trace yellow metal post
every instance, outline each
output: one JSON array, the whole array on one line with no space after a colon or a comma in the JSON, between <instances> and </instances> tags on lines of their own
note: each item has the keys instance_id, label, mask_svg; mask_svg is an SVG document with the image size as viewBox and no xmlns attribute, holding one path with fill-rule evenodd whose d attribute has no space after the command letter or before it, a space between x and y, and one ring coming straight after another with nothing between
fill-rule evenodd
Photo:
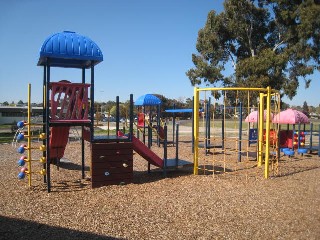
<instances>
[{"instance_id":1,"label":"yellow metal post","mask_svg":"<svg viewBox=\"0 0 320 240\"><path fill-rule=\"evenodd\" d=\"M271 110L270 112L271 98L271 86L267 87L267 107L266 112L267 110L266 117L266 142L265 159L265 173L264 175L266 179L269 178L269 165L270 147L270 123L271 117L270 119Z\"/></svg>"},{"instance_id":2,"label":"yellow metal post","mask_svg":"<svg viewBox=\"0 0 320 240\"><path fill-rule=\"evenodd\" d=\"M27 124L28 130L27 136L28 134L27 141L28 142L27 144L28 162L28 183L30 187L31 185L31 173L32 175L31 162L32 157L31 154L31 85L29 82L28 87L28 109Z\"/></svg>"},{"instance_id":3,"label":"yellow metal post","mask_svg":"<svg viewBox=\"0 0 320 240\"><path fill-rule=\"evenodd\" d=\"M259 167L263 165L262 164L263 160L262 161L263 155L263 131L264 125L263 127L264 119L264 94L262 93L260 93L259 110L258 135L258 165Z\"/></svg>"},{"instance_id":4,"label":"yellow metal post","mask_svg":"<svg viewBox=\"0 0 320 240\"><path fill-rule=\"evenodd\" d=\"M194 167L194 175L197 175L198 173L198 159L199 149L198 151L199 137L199 95L198 88L194 88L194 111L193 115L194 127L194 137L193 135L194 141L194 153L193 157Z\"/></svg>"}]
</instances>

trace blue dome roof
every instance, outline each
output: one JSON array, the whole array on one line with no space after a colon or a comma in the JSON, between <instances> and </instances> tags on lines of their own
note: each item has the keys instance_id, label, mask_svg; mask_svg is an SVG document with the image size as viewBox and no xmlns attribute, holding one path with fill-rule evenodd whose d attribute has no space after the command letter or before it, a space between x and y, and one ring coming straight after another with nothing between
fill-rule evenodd
<instances>
[{"instance_id":1,"label":"blue dome roof","mask_svg":"<svg viewBox=\"0 0 320 240\"><path fill-rule=\"evenodd\" d=\"M151 106L160 105L162 103L160 99L157 97L151 94L147 94L140 96L134 103L135 106Z\"/></svg>"},{"instance_id":2,"label":"blue dome roof","mask_svg":"<svg viewBox=\"0 0 320 240\"><path fill-rule=\"evenodd\" d=\"M47 38L43 44L40 50L40 55L38 63L38 66L42 66L46 65L58 67L83 68L83 67L88 68L91 66L91 62L95 65L103 61L103 56L102 52L96 43L89 38L70 31L66 31L54 34Z\"/></svg>"}]
</instances>

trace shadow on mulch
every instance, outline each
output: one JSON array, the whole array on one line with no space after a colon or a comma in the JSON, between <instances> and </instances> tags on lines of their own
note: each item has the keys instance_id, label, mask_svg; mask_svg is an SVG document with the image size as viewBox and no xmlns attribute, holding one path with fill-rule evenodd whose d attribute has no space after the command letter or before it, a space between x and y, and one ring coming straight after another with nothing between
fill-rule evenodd
<instances>
[{"instance_id":1,"label":"shadow on mulch","mask_svg":"<svg viewBox=\"0 0 320 240\"><path fill-rule=\"evenodd\" d=\"M303 163L307 161L312 160L317 158L317 154L309 153L303 155L295 154L294 156L290 157L283 155L280 156L279 163L279 169L280 173L276 176L274 177L281 177L290 176L295 174L304 172L320 168L319 166L311 166L315 164L312 164L310 167L310 163Z\"/></svg>"},{"instance_id":2,"label":"shadow on mulch","mask_svg":"<svg viewBox=\"0 0 320 240\"><path fill-rule=\"evenodd\" d=\"M97 234L68 229L66 228L50 226L50 225L38 223L38 222L22 220L14 218L10 218L2 216L0 216L0 239L4 239L8 240L15 239L39 239L54 240L58 239L71 240L75 239L79 240L96 239L108 240L117 239L121 239L108 236L99 235Z\"/></svg>"},{"instance_id":3,"label":"shadow on mulch","mask_svg":"<svg viewBox=\"0 0 320 240\"><path fill-rule=\"evenodd\" d=\"M73 163L74 162L61 162L57 164L53 164L54 166L65 169L70 170L72 170L81 171L82 167L81 165ZM89 166L85 166L84 170L89 172L90 168Z\"/></svg>"},{"instance_id":4,"label":"shadow on mulch","mask_svg":"<svg viewBox=\"0 0 320 240\"><path fill-rule=\"evenodd\" d=\"M201 175L212 175L213 173L213 166L211 165L199 165L198 174ZM215 166L214 169L214 174L221 174L235 172L231 169L222 167L223 166Z\"/></svg>"},{"instance_id":5,"label":"shadow on mulch","mask_svg":"<svg viewBox=\"0 0 320 240\"><path fill-rule=\"evenodd\" d=\"M192 140L179 140L179 143L192 143Z\"/></svg>"},{"instance_id":6,"label":"shadow on mulch","mask_svg":"<svg viewBox=\"0 0 320 240\"><path fill-rule=\"evenodd\" d=\"M148 174L148 171L141 171L133 170L133 184L141 184L154 182L159 181L165 179L171 179L194 174L193 173L193 166L189 165L181 166L176 168L174 167L168 167L165 174L163 169L157 168L151 170ZM66 192L85 191L91 188L91 179L89 176L88 178L71 181L69 180L55 181L52 178L51 187L51 192ZM59 167L70 170L76 170L81 171L81 165L76 164L70 162L66 163L60 163ZM38 190L47 191L47 187L43 185L43 186L38 188ZM90 167L85 167L86 171L90 171Z\"/></svg>"},{"instance_id":7,"label":"shadow on mulch","mask_svg":"<svg viewBox=\"0 0 320 240\"><path fill-rule=\"evenodd\" d=\"M85 182L80 181L82 180L77 180L75 181L63 181L57 182L52 184L52 191L55 192L68 192L83 191L89 188L91 188L91 183L89 180Z\"/></svg>"},{"instance_id":8,"label":"shadow on mulch","mask_svg":"<svg viewBox=\"0 0 320 240\"><path fill-rule=\"evenodd\" d=\"M184 167L172 168L167 169L166 174L162 169L158 169L152 170L148 173L147 171L134 171L133 174L133 183L136 184L141 184L155 182L167 178L172 179L184 176L192 175L193 173L193 167L187 166Z\"/></svg>"},{"instance_id":9,"label":"shadow on mulch","mask_svg":"<svg viewBox=\"0 0 320 240\"><path fill-rule=\"evenodd\" d=\"M285 173L281 173L277 176L275 177L282 177L289 176L299 173L305 172L316 169L320 168L320 167L306 167L304 168L294 169L291 171Z\"/></svg>"},{"instance_id":10,"label":"shadow on mulch","mask_svg":"<svg viewBox=\"0 0 320 240\"><path fill-rule=\"evenodd\" d=\"M72 192L85 191L89 189L91 189L91 183L89 178L85 178L87 179L77 180L69 181L71 180L54 181L56 180L51 181L50 193L51 192ZM31 187L33 191L38 191L47 192L47 183L43 183ZM0 238L1 240L1 236Z\"/></svg>"}]
</instances>

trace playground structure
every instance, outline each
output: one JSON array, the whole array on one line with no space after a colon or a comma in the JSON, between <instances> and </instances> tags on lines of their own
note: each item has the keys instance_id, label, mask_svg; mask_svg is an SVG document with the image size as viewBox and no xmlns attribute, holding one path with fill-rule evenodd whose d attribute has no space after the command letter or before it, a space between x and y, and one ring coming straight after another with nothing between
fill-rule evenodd
<instances>
[{"instance_id":1,"label":"playground structure","mask_svg":"<svg viewBox=\"0 0 320 240\"><path fill-rule=\"evenodd\" d=\"M320 156L319 151L319 135L316 129L314 132L314 128L313 124L305 114L297 110L291 109L289 108L279 113L273 117L273 123L279 123L279 133L278 134L280 139L279 144L281 150L286 156L292 157L296 152L302 155L308 152L318 151L318 156ZM287 125L287 129L280 129L283 124ZM310 124L309 130L306 129L306 124ZM289 125L292 125L290 130ZM298 128L295 127L298 125Z\"/></svg>"},{"instance_id":2,"label":"playground structure","mask_svg":"<svg viewBox=\"0 0 320 240\"><path fill-rule=\"evenodd\" d=\"M142 133L142 141L145 145L147 143L148 147L150 149L154 140L155 140L159 148L162 143L164 150L163 158L164 162L164 175L166 175L166 168L171 167L178 168L176 167L191 164L186 161L179 158L179 124L175 123L174 119L172 123L172 140L168 140L168 130L166 123L161 122L161 115L160 108L162 103L159 98L151 94L146 94L141 96L135 101L134 105L140 109L138 113L138 117L136 126L137 128L137 139L139 139L140 135L139 133ZM167 149L168 145L175 146L175 158L168 159L167 153ZM150 163L148 163L148 172L150 172ZM157 124L153 124L155 118ZM147 141L146 143L146 135L147 137ZM156 116L154 119L154 114ZM155 137L156 139L152 139Z\"/></svg>"},{"instance_id":3,"label":"playground structure","mask_svg":"<svg viewBox=\"0 0 320 240\"><path fill-rule=\"evenodd\" d=\"M194 174L199 174L199 171L206 173L212 173L214 175L219 172L227 173L228 172L238 172L258 166L264 165L264 177L269 179L269 164L276 171L278 167L279 151L277 132L278 134L279 124L271 124L271 113L278 113L280 110L280 96L278 92L269 87L265 88L194 88L194 113L193 117L194 125ZM222 117L221 126L216 122L214 114L212 125L207 126L207 121L203 123L202 129L200 132L200 118L198 113L200 104L200 93L205 104L209 102L206 97L208 90L214 96L222 95L223 99L221 113ZM249 113L257 98L259 105L258 135L257 146L251 151L249 147L249 126L247 129L246 135L244 134L242 122L242 115ZM208 144L213 145L212 154L208 155L207 150ZM264 122L264 112L266 109L266 116ZM226 123L234 125L233 129ZM230 119L225 118L230 113ZM210 114L207 110L204 114ZM204 147L204 151L199 150ZM216 103L212 104L215 108ZM216 113L214 108L213 114ZM243 135L247 136L245 139ZM203 151L205 153L200 155Z\"/></svg>"},{"instance_id":4,"label":"playground structure","mask_svg":"<svg viewBox=\"0 0 320 240\"><path fill-rule=\"evenodd\" d=\"M42 152L42 157L38 159L32 159L32 151L36 150L31 144L31 86L28 87L28 118L26 122L20 122L18 128L28 127L27 134L19 134L19 139L27 138L28 143L20 146L18 150L22 155L27 150L27 156L21 156L19 163L21 170L18 177L22 179L27 175L30 187L32 175L37 172L44 176L44 181L47 185L47 191L51 192L51 164L58 164L64 153L68 140L70 128L76 126L81 127L82 131L81 146L81 177L85 178L85 163L84 144L86 140L90 144L91 158L90 164L91 184L92 188L114 184L131 183L133 179L133 151L135 151L148 161L150 171L150 164L163 169L165 174L168 165L166 151L163 158L159 157L133 134L133 94L130 95L129 134L125 135L120 132L119 125L119 97L117 97L116 131L117 135L98 136L94 134L94 70L96 65L103 61L102 52L96 44L88 38L72 32L63 32L50 36L42 45L38 65L43 67L43 112L42 133L37 137L42 140L42 144L38 150ZM278 92L269 88L194 88L193 130L194 174L198 174L200 170L215 173L221 167L223 172L228 172L227 165L232 162L236 170L242 169L244 164L249 164L243 168L252 168L248 165L255 160L259 168L264 164L264 177L269 178L269 164L276 170L280 153L279 136L279 124L274 124L271 128L271 115L279 112L280 97ZM249 139L243 138L242 115L249 112L254 98L259 100L257 145L253 152L249 150ZM209 91L223 96L223 102L221 128L217 127L221 135L217 135L215 118L213 114L213 131L211 131L210 114L211 100L207 101L206 96L203 102L205 111L203 114L199 111L200 99L200 93ZM81 70L82 76L82 83L75 83L65 80L51 82L51 67L77 68ZM234 130L230 131L227 126L226 115L234 112ZM31 163L37 160L42 166L35 172ZM203 127L205 134L200 131L200 113L205 119ZM305 142L299 132L295 139L300 142L297 146ZM86 69L90 69L90 83L86 82ZM167 141L167 132L164 127L164 145L166 149ZM157 109L157 129L160 125L160 113ZM223 160L215 159L215 154L223 154ZM151 137L154 128L148 123L149 131ZM201 144L205 151L204 157L200 155ZM175 162L175 168L179 165L179 159L176 155ZM145 131L145 113L143 113L143 126ZM178 133L175 144L178 150ZM207 154L209 149L213 150L213 154ZM148 144L152 144L152 137L148 140ZM240 101L247 98L246 102ZM177 124L177 133L179 128Z\"/></svg>"},{"instance_id":5,"label":"playground structure","mask_svg":"<svg viewBox=\"0 0 320 240\"><path fill-rule=\"evenodd\" d=\"M286 155L292 156L296 153L303 155L303 154L317 152L317 155L320 156L320 125L315 125L311 121L307 130L305 123L301 124L301 123L298 124L298 128L296 128L295 124L292 125L292 129L289 129L289 124L287 124L287 129L279 131L280 140L279 145L282 151ZM290 152L285 152L288 151Z\"/></svg>"},{"instance_id":6,"label":"playground structure","mask_svg":"<svg viewBox=\"0 0 320 240\"><path fill-rule=\"evenodd\" d=\"M291 152L285 151L283 152L287 155L294 154L293 150L297 149L300 149L305 147L305 132L300 129L301 124L305 124L310 122L307 116L301 112L296 110L291 109L287 109L287 110L282 111L273 117L273 121L274 123L278 123L281 128L281 124L285 124L287 125L287 129L286 130L282 129L279 129L279 134L280 142L279 144L281 149L287 148L292 149L292 151ZM296 131L295 126L296 125L297 125L298 123L299 129L300 130ZM292 130L289 130L289 125L292 125Z\"/></svg>"},{"instance_id":7,"label":"playground structure","mask_svg":"<svg viewBox=\"0 0 320 240\"><path fill-rule=\"evenodd\" d=\"M174 144L175 140L175 134L176 118L175 114L178 113L187 113L191 114L191 118L193 115L193 109L179 109L175 108L175 104L172 109L166 109L165 112L169 114L172 114L172 141ZM193 134L193 129L194 129L192 125L192 136ZM192 139L192 144L193 142L193 137ZM193 124L193 121L192 122Z\"/></svg>"},{"instance_id":8,"label":"playground structure","mask_svg":"<svg viewBox=\"0 0 320 240\"><path fill-rule=\"evenodd\" d=\"M310 153L317 151L318 156L320 157L320 125L319 123L316 129L313 123L310 123L310 129L308 132L304 132L308 134L309 136L309 142L305 144L307 145L305 147L307 148Z\"/></svg>"},{"instance_id":9,"label":"playground structure","mask_svg":"<svg viewBox=\"0 0 320 240\"><path fill-rule=\"evenodd\" d=\"M249 140L248 145L252 144L257 143L258 137L258 125L259 115L259 111L255 110L255 108L252 108L250 113L249 114L245 119L246 120L244 121L248 123L249 133ZM266 119L266 109L264 112L263 118L264 116L264 122Z\"/></svg>"},{"instance_id":10,"label":"playground structure","mask_svg":"<svg viewBox=\"0 0 320 240\"><path fill-rule=\"evenodd\" d=\"M159 146L160 142L160 141L164 142L164 136L159 136L161 126L160 121L161 117L160 116L160 107L162 103L160 99L157 97L151 94L147 94L140 96L134 103L134 105L138 108L138 112L137 133L139 139L139 134L142 133L143 142L145 145L146 141L145 137L148 136L148 147L150 148L152 144L152 132L156 132L155 133L157 137L157 142ZM156 113L156 125L152 125L153 118L154 112ZM155 111L154 110L155 107Z\"/></svg>"},{"instance_id":11,"label":"playground structure","mask_svg":"<svg viewBox=\"0 0 320 240\"><path fill-rule=\"evenodd\" d=\"M28 177L29 186L31 186L31 180L34 173L31 162L38 161L43 165L38 172L44 176L44 181L47 185L47 191L51 192L51 164L58 164L64 153L68 140L70 126L80 126L82 130L81 147L81 176L85 179L85 164L84 141L89 142L91 151L90 171L92 188L115 184L131 183L133 179L133 149L151 164L163 169L165 174L167 163L166 156L162 159L137 138L133 134L133 95L130 96L129 132L127 136L121 134L119 127L119 96L116 100L117 109L116 120L116 135L99 136L94 134L94 70L96 65L103 61L102 50L90 39L74 32L66 31L54 34L46 39L41 48L38 66L43 66L43 111L42 132L40 136L42 143L39 150L43 152L41 160L33 159L31 153L35 148L31 146L30 128L31 124L31 87L29 83L28 98L28 118L26 122L20 122L18 127L22 129L24 125L28 127L28 133L19 135L20 140L26 138L29 143L20 146L17 151L22 154L27 150L28 156L22 156L19 163L22 167L18 177L22 179ZM51 82L51 67L75 68L81 69L82 77L81 83L72 83L66 80ZM90 83L86 83L86 69L90 69ZM25 162L28 166L24 167Z\"/></svg>"},{"instance_id":12,"label":"playground structure","mask_svg":"<svg viewBox=\"0 0 320 240\"><path fill-rule=\"evenodd\" d=\"M31 111L29 111L31 108L31 86L29 83L28 88L28 109L27 122L21 121L16 124L18 128L17 133L20 133L16 137L17 141L27 139L27 144L23 144L17 149L18 153L23 154L27 151L27 156L22 155L18 161L18 166L20 167L20 171L18 175L18 179L24 179L27 174L28 178L28 185L31 186L32 182L32 174L35 173L32 167L32 162L37 162L43 165L39 170L38 173L46 177L46 171L45 166L46 160L44 156L39 159L33 159L32 155L32 151L37 149L32 147L32 138L35 138L31 134L31 126L36 124L31 124ZM41 145L38 150L44 152L46 149L45 145ZM45 133L41 133L38 137L43 140L46 138ZM23 130L26 125L27 127L27 134L25 134Z\"/></svg>"},{"instance_id":13,"label":"playground structure","mask_svg":"<svg viewBox=\"0 0 320 240\"><path fill-rule=\"evenodd\" d=\"M272 116L272 124L279 124L279 128L278 133L273 130L270 130L270 134L271 138L279 138L279 147L281 152L288 156L293 156L296 152L302 155L308 152L318 151L319 157L319 137L317 129L314 129L314 125L305 114L297 110L291 109L290 108L280 112L276 115ZM255 129L254 124L257 123L259 118L258 111L253 111L246 117L245 122L249 122L249 145L257 142L257 126ZM310 124L309 130L306 129L306 124ZM286 125L286 129L281 129L282 125ZM264 111L264 121L266 117L266 111ZM250 128L250 123L253 123L253 128ZM265 136L265 129L264 134Z\"/></svg>"}]
</instances>

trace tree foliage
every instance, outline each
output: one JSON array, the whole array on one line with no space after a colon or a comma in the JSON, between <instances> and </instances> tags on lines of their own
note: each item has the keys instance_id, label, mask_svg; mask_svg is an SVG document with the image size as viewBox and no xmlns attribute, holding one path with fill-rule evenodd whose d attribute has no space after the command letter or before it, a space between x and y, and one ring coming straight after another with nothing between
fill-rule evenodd
<instances>
[{"instance_id":1,"label":"tree foliage","mask_svg":"<svg viewBox=\"0 0 320 240\"><path fill-rule=\"evenodd\" d=\"M162 103L161 104L161 111L165 111L167 109L171 109L175 108L178 109L185 108L185 104L182 101L175 99L166 98L165 96L158 94L153 94L160 99Z\"/></svg>"},{"instance_id":2,"label":"tree foliage","mask_svg":"<svg viewBox=\"0 0 320 240\"><path fill-rule=\"evenodd\" d=\"M130 114L129 111L129 102L125 102L127 103L120 103L119 106L119 114L121 118L124 117L124 118L128 118L129 114ZM115 117L116 115L116 105L115 105L111 107L110 111L110 115Z\"/></svg>"},{"instance_id":3,"label":"tree foliage","mask_svg":"<svg viewBox=\"0 0 320 240\"><path fill-rule=\"evenodd\" d=\"M214 11L209 12L205 26L199 30L196 48L199 54L192 54L192 60L195 66L186 72L193 86L200 85L246 87L265 87L270 86L274 89L280 90L281 94L287 96L291 99L296 95L300 80L304 80L306 89L312 81L308 78L315 72L320 70L319 66L320 60L319 54L320 42L320 5L313 0L224 0L224 11L218 14ZM225 67L226 63L231 63L234 70L231 75L225 76Z\"/></svg>"},{"instance_id":4,"label":"tree foliage","mask_svg":"<svg viewBox=\"0 0 320 240\"><path fill-rule=\"evenodd\" d=\"M309 112L309 107L306 101L304 101L303 104L302 108L304 113L308 116L310 115Z\"/></svg>"}]
</instances>

